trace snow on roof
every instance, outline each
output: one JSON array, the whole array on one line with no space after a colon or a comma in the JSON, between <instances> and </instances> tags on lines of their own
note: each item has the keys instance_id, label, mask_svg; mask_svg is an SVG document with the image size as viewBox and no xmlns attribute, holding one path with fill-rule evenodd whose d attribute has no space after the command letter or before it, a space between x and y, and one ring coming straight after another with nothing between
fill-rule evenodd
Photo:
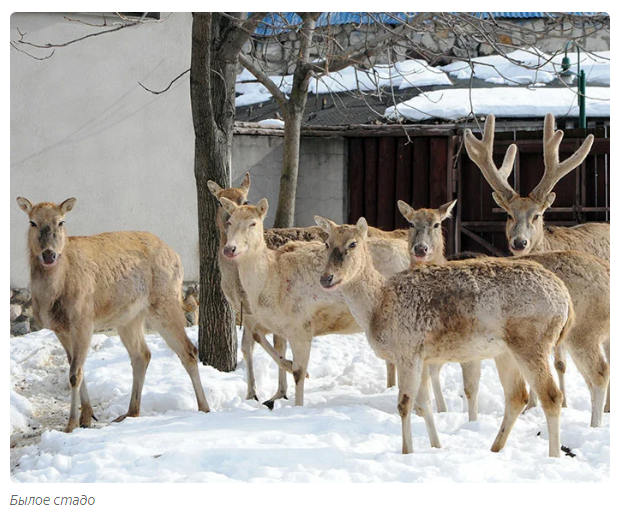
<instances>
[{"instance_id":1,"label":"snow on roof","mask_svg":"<svg viewBox=\"0 0 634 518\"><path fill-rule=\"evenodd\" d=\"M387 109L384 116L391 120L419 121L433 119L455 120L467 117L473 111L476 116L493 114L499 117L514 118L540 118L551 112L557 117L576 117L579 113L576 88L541 88L502 87L491 89L443 89L425 93ZM587 87L586 113L588 117L610 117L610 87L605 87Z\"/></svg>"},{"instance_id":2,"label":"snow on roof","mask_svg":"<svg viewBox=\"0 0 634 518\"><path fill-rule=\"evenodd\" d=\"M562 54L553 55L518 49L505 57L498 55L475 58L470 62L458 61L442 67L433 67L423 60L407 60L391 65L377 65L368 70L358 70L352 67L310 81L309 92L313 94L324 94L354 91L370 92L380 88L400 91L410 88L420 88L423 93L394 107L387 107L385 118L417 121L437 118L452 120L468 116L473 102L475 114L493 113L505 117L542 117L550 111L559 116L575 116L579 113L576 104L576 87L566 87L560 79ZM571 72L577 73L577 61L586 73L588 84L587 115L591 117L609 117L610 81L610 51L593 53L569 53ZM245 106L268 101L273 97L246 69L238 76L236 106ZM286 95L291 93L292 75L270 77ZM469 81L472 76L480 82L480 86L469 89ZM491 84L492 88L482 87L482 82ZM434 87L434 92L424 91L428 87Z\"/></svg>"},{"instance_id":3,"label":"snow on roof","mask_svg":"<svg viewBox=\"0 0 634 518\"><path fill-rule=\"evenodd\" d=\"M400 89L438 85L449 85L453 84L445 72L436 67L431 67L425 60L408 60L392 65L377 65L368 70L359 70L352 66L346 68L340 71L325 75L319 78L311 78L309 86L309 92L315 94L337 93L356 90L361 91L374 91L382 87ZM258 83L253 82L256 78L245 69L237 78L236 93L240 94L236 99L236 106L245 106L269 100L272 96L265 87ZM291 93L293 75L271 76L271 80L287 95Z\"/></svg>"}]
</instances>

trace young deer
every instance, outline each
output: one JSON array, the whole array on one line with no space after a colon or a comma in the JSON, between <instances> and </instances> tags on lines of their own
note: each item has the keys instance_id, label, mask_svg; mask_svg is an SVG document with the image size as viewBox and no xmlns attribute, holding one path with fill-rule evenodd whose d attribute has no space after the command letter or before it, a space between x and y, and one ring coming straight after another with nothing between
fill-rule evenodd
<instances>
[{"instance_id":1,"label":"young deer","mask_svg":"<svg viewBox=\"0 0 634 518\"><path fill-rule=\"evenodd\" d=\"M502 167L496 168L493 159L493 148L495 132L495 117L491 115L487 116L482 140L478 140L468 128L465 132L464 139L466 148L470 158L478 167L487 181L493 189L493 199L508 214L506 233L510 251L514 255L524 255L534 252L568 250L581 250L609 261L610 255L610 225L605 223L588 223L570 227L545 227L542 214L552 205L556 196L552 189L561 178L581 164L588 154L594 141L594 135L589 135L577 151L562 163L559 162L559 146L563 137L563 130L555 130L555 120L553 114L547 114L544 123L544 154L545 172L540 182L531 192L528 197L522 197L509 185L508 178L512 170L517 149L516 144L511 144L507 150Z\"/></svg>"},{"instance_id":2,"label":"young deer","mask_svg":"<svg viewBox=\"0 0 634 518\"><path fill-rule=\"evenodd\" d=\"M254 206L248 205L239 206L222 196L219 201L230 216L226 224L227 234L223 254L226 259L234 262L249 305L252 331L260 337L267 330L288 339L293 355L291 371L295 380L295 405L304 405L304 386L309 358L312 338L319 335L336 333L341 334L356 333L361 331L341 297L329 295L321 290L318 282L319 272L325 263L326 251L323 242L290 242L275 250L268 249L264 236L263 221L268 210L268 201L264 199Z\"/></svg>"},{"instance_id":3,"label":"young deer","mask_svg":"<svg viewBox=\"0 0 634 518\"><path fill-rule=\"evenodd\" d=\"M464 362L494 357L505 393L505 412L501 427L491 451L499 451L505 444L512 427L528 398L523 375L536 390L547 419L550 457L560 456L559 424L562 396L549 370L548 355L552 347L564 337L572 321L572 305L566 288L558 278L540 266L529 261L477 260L444 265L421 266L386 279L374 268L367 246L368 225L363 217L354 225L338 225L317 215L316 222L329 233L329 255L320 282L327 293L341 293L355 318L362 326L373 349L379 357L397 365L399 391L398 410L402 420L403 453L412 453L411 410L414 402L425 420L432 447L440 447L429 399L429 363Z\"/></svg>"},{"instance_id":4,"label":"young deer","mask_svg":"<svg viewBox=\"0 0 634 518\"><path fill-rule=\"evenodd\" d=\"M574 306L576 318L564 343L587 383L591 393L592 405L591 427L601 426L603 405L609 377L609 368L601 352L601 343L609 339L610 325L610 264L599 258L580 251L562 251L533 254L507 260L529 259L538 263L559 277L565 283ZM410 225L410 255L412 268L419 262L415 251L425 243L433 250L441 250L445 247L441 229L435 226L448 216L444 206L437 210L427 209L416 210L400 200L397 206ZM462 363L464 388L468 403L470 421L477 421L477 397L480 374L480 362ZM430 370L438 411L446 411L439 380L440 365L434 365ZM563 375L565 371L564 346L556 351L556 366L560 381L560 389L563 389ZM445 260L444 256L437 259L436 264L443 264Z\"/></svg>"},{"instance_id":5,"label":"young deer","mask_svg":"<svg viewBox=\"0 0 634 518\"><path fill-rule=\"evenodd\" d=\"M70 198L59 205L52 203L33 204L23 197L17 197L18 205L29 215L30 225L28 237L31 284L34 316L42 326L53 330L66 351L70 366L69 375L71 390L70 416L65 431L70 432L78 426L89 427L94 416L84 377L83 366L90 347L94 329L116 327L131 359L133 374L132 393L128 411L114 422L139 415L142 388L151 354L144 340L144 322L146 317L176 353L191 378L200 411L208 412L209 408L200 380L197 362L197 350L189 340L184 329L186 323L182 305L182 288L183 270L178 255L154 235L144 232L114 232L85 237L67 237L63 218L75 206L76 198Z\"/></svg>"},{"instance_id":6,"label":"young deer","mask_svg":"<svg viewBox=\"0 0 634 518\"><path fill-rule=\"evenodd\" d=\"M588 154L593 143L595 136L589 135L577 151L561 164L559 160L559 146L563 138L563 131L559 130L555 131L555 118L551 113L545 117L543 139L545 171L540 182L527 197L522 197L510 186L508 179L514 164L517 148L514 143L507 149L502 167L496 168L493 159L493 148L495 133L495 117L491 115L487 116L482 140L478 140L468 128L465 133L465 146L471 159L478 167L487 181L493 189L493 197L496 203L507 212L506 234L511 253L516 256L520 256L535 252L570 250L581 250L610 262L610 226L606 223L588 223L570 227L553 226L545 227L542 214L552 205L556 196L552 189L561 178L581 164ZM602 345L609 363L610 349L609 337ZM610 407L609 386L605 410L609 412Z\"/></svg>"},{"instance_id":7,"label":"young deer","mask_svg":"<svg viewBox=\"0 0 634 518\"><path fill-rule=\"evenodd\" d=\"M386 276L390 276L407 268L409 261L407 251L407 231L402 229L388 232L371 227L369 235L373 238L372 245L372 254L378 269ZM221 284L224 293L236 310L248 315L252 312L238 273L237 264L220 253L218 257L222 278ZM318 226L302 228L273 228L264 230L264 238L268 249L276 250L290 241L311 241L326 242L327 234ZM269 345L263 333L259 333L257 338L262 338L264 348L280 366L278 390L274 396L263 404L273 409L273 401L282 397L286 398L287 386L285 373L289 371L289 362L284 362L286 340L274 334L274 348ZM257 400L252 359L254 341L251 326L252 319L247 317L242 342L242 349L247 369L248 399L253 398ZM213 181L208 182L209 191L219 200L222 196L239 206L247 204L248 194L250 187L250 176L247 172L239 187L223 189ZM220 252L226 244L226 223L231 215L221 207L217 214L217 224L221 235ZM387 364L387 387L395 386L395 366Z\"/></svg>"}]
</instances>

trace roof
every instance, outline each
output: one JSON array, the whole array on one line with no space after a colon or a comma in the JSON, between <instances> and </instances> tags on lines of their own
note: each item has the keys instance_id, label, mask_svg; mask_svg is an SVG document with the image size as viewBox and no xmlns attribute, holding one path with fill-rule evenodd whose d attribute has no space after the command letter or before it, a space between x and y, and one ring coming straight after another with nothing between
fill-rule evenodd
<instances>
[{"instance_id":1,"label":"roof","mask_svg":"<svg viewBox=\"0 0 634 518\"><path fill-rule=\"evenodd\" d=\"M406 22L419 13L412 12L376 13L356 12L325 12L317 20L316 27L333 26L350 24L365 25L370 25L377 22L389 25L396 25ZM289 30L289 25L297 25L301 24L301 19L295 12L283 12L281 13L272 13L265 17L253 34L260 36L269 36L278 34ZM468 14L485 19L491 16L495 18L520 19L527 19L551 17L558 16L554 13L542 12L473 12ZM569 12L565 14L580 16L590 16L600 14L596 12Z\"/></svg>"}]
</instances>

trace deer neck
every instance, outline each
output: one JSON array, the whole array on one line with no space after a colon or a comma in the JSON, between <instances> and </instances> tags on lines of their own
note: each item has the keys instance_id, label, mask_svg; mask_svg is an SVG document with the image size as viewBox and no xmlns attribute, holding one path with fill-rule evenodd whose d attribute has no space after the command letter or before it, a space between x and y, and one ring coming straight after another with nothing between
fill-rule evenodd
<instances>
[{"instance_id":1,"label":"deer neck","mask_svg":"<svg viewBox=\"0 0 634 518\"><path fill-rule=\"evenodd\" d=\"M359 274L342 286L342 293L354 318L367 334L370 329L370 325L372 318L380 299L380 294L387 281L373 266L370 256Z\"/></svg>"},{"instance_id":2,"label":"deer neck","mask_svg":"<svg viewBox=\"0 0 634 518\"><path fill-rule=\"evenodd\" d=\"M259 296L265 288L267 281L274 270L274 252L267 249L263 235L261 241L250 247L249 251L244 255L238 263L238 270L241 283L253 308L255 307L254 302L257 302Z\"/></svg>"},{"instance_id":3,"label":"deer neck","mask_svg":"<svg viewBox=\"0 0 634 518\"><path fill-rule=\"evenodd\" d=\"M37 257L32 255L30 259L31 287L31 292L35 310L44 311L48 310L53 304L63 293L65 285L68 262L68 245L67 250L59 256L57 264L52 267L44 267L39 261Z\"/></svg>"}]
</instances>

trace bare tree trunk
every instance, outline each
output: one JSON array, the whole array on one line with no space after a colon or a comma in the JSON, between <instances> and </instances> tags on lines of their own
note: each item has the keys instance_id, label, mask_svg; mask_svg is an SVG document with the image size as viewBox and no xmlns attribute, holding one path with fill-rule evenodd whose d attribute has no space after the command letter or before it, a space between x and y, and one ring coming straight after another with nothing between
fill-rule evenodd
<instances>
[{"instance_id":1,"label":"bare tree trunk","mask_svg":"<svg viewBox=\"0 0 634 518\"><path fill-rule=\"evenodd\" d=\"M278 228L283 227L290 227L294 226L294 221L296 194L299 168L300 138L301 125L304 113L304 109L296 110L291 107L288 111L285 121L284 130L283 160L279 188L279 195L274 226Z\"/></svg>"},{"instance_id":2,"label":"bare tree trunk","mask_svg":"<svg viewBox=\"0 0 634 518\"><path fill-rule=\"evenodd\" d=\"M222 35L228 20L217 13L193 13L190 88L195 137L195 172L197 191L198 209L200 276L199 353L202 362L223 371L235 370L237 359L237 343L234 312L221 291L217 256L220 237L215 223L217 205L207 186L208 179L224 187L230 186L230 157L234 115L235 85L237 69L237 57L235 63L228 62L222 52Z\"/></svg>"}]
</instances>

